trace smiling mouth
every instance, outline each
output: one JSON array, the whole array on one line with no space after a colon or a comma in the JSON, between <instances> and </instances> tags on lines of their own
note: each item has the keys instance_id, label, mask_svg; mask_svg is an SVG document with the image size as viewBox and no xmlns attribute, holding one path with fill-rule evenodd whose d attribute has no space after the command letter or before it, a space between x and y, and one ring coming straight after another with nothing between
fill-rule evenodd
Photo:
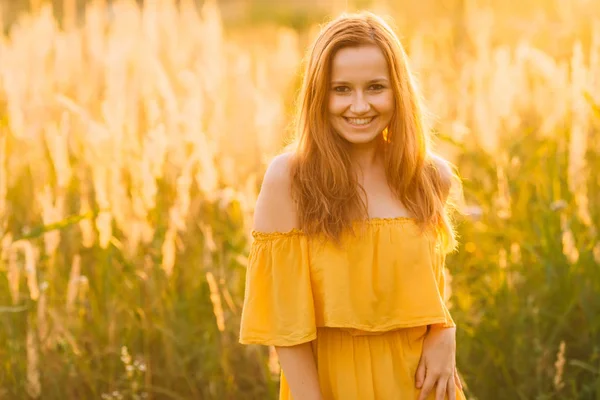
<instances>
[{"instance_id":1,"label":"smiling mouth","mask_svg":"<svg viewBox=\"0 0 600 400\"><path fill-rule=\"evenodd\" d=\"M355 118L343 117L348 123L354 126L365 126L371 123L376 117L374 116L375 117L359 118Z\"/></svg>"}]
</instances>

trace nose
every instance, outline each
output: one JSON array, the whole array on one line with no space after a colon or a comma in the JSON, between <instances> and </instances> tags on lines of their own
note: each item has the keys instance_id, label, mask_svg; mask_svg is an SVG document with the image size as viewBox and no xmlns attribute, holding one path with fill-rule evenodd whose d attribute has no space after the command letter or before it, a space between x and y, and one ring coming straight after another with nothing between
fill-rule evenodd
<instances>
[{"instance_id":1,"label":"nose","mask_svg":"<svg viewBox=\"0 0 600 400\"><path fill-rule=\"evenodd\" d=\"M354 114L359 115L367 113L370 109L370 105L364 95L361 91L356 91L353 97L352 102L350 106L350 111Z\"/></svg>"}]
</instances>

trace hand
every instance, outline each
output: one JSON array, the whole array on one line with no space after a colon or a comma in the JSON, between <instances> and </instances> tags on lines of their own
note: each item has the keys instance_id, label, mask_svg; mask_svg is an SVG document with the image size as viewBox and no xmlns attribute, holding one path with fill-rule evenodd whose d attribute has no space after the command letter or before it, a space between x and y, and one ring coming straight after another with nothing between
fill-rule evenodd
<instances>
[{"instance_id":1,"label":"hand","mask_svg":"<svg viewBox=\"0 0 600 400\"><path fill-rule=\"evenodd\" d=\"M444 328L431 326L424 340L423 348L416 375L416 387L422 389L418 400L425 400L435 387L436 400L444 400L446 393L449 400L456 400L456 386L462 389L462 385L456 369L455 360L456 345L455 336L456 328Z\"/></svg>"}]
</instances>

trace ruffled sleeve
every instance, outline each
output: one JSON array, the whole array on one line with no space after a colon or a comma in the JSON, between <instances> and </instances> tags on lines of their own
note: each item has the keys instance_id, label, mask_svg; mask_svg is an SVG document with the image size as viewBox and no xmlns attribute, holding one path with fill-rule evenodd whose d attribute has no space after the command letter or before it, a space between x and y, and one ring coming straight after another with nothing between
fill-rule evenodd
<instances>
[{"instance_id":1,"label":"ruffled sleeve","mask_svg":"<svg viewBox=\"0 0 600 400\"><path fill-rule=\"evenodd\" d=\"M245 295L241 319L240 336L239 341L243 344L256 344L282 346L292 346L316 339L315 315L308 256L308 245L306 236L297 231L286 233L254 233L254 240L250 252L246 275Z\"/></svg>"},{"instance_id":2,"label":"ruffled sleeve","mask_svg":"<svg viewBox=\"0 0 600 400\"><path fill-rule=\"evenodd\" d=\"M455 327L456 325L447 306L446 301L449 296L449 292L446 278L445 255L441 254L441 250L436 249L438 259L436 271L436 278L443 308L444 313L446 320L442 325L444 327Z\"/></svg>"}]
</instances>

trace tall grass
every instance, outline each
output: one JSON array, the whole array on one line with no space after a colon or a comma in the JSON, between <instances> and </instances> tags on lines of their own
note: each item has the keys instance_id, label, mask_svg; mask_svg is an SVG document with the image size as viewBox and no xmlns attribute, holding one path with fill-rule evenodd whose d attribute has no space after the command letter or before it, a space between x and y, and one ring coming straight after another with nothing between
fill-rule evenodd
<instances>
[{"instance_id":1,"label":"tall grass","mask_svg":"<svg viewBox=\"0 0 600 400\"><path fill-rule=\"evenodd\" d=\"M217 4L209 0L198 10L192 0L147 2L141 9L132 1L107 2L96 0L87 5L82 20L59 24L51 7L40 5L11 25L10 34L0 37L0 355L0 397L12 398L77 399L85 398L228 399L274 399L277 389L275 359L266 349L236 344L252 209L265 164L280 147L286 134L304 46L315 30L298 31L275 25L225 29ZM537 25L560 18L565 27L558 44L550 32L538 37L526 29L511 26L500 4L482 7L470 2L458 2L449 18L440 5L422 4L431 24L407 19L391 3L375 2L372 7L395 14L432 113L440 151L457 163L464 177L467 198L475 212L460 223L462 249L448 261L453 278L452 307L460 327L458 361L472 399L593 399L600 395L600 243L598 233L600 194L598 146L600 75L600 19L592 19L598 8L574 1L569 13L554 13L554 2Z\"/></svg>"}]
</instances>

